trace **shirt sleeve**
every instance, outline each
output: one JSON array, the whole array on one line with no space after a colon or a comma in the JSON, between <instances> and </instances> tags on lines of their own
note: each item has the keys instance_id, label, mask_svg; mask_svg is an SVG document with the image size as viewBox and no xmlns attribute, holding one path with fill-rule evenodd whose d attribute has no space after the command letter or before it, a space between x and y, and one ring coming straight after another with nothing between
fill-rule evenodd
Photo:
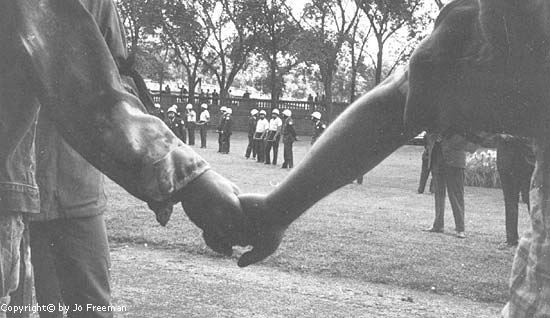
<instances>
[{"instance_id":1,"label":"shirt sleeve","mask_svg":"<svg viewBox=\"0 0 550 318\"><path fill-rule=\"evenodd\" d=\"M177 138L159 118L147 114L139 99L125 92L109 45L98 28L95 19L79 0L65 0L62 5L55 5L55 1L44 1L42 8L28 1L15 2L19 13L16 18L20 40L22 44L22 53L29 62L29 67L37 88L37 97L46 116L53 120L66 141L91 163L136 197L148 202L170 200L176 192L207 170L209 166L201 157ZM111 17L104 20L110 23L110 32L120 27L117 14L111 0L95 0L111 8ZM113 41L122 41L120 36L113 37ZM69 42L71 50L67 49Z\"/></svg>"}]
</instances>

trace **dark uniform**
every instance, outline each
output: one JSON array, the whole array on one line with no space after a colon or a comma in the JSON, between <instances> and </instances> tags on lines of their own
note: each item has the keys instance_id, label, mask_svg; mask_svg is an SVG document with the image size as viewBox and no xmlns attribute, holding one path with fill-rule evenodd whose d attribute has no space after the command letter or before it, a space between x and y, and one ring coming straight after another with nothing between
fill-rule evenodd
<instances>
[{"instance_id":1,"label":"dark uniform","mask_svg":"<svg viewBox=\"0 0 550 318\"><path fill-rule=\"evenodd\" d=\"M231 113L226 113L224 117L225 117L222 128L222 144L221 153L228 154L230 150L230 139L232 132L232 118Z\"/></svg>"},{"instance_id":2,"label":"dark uniform","mask_svg":"<svg viewBox=\"0 0 550 318\"><path fill-rule=\"evenodd\" d=\"M323 121L319 120L318 119L315 123L314 128L311 144L314 144L316 141L325 130L327 126Z\"/></svg>"},{"instance_id":3,"label":"dark uniform","mask_svg":"<svg viewBox=\"0 0 550 318\"><path fill-rule=\"evenodd\" d=\"M174 118L167 117L165 121L166 124L175 135L185 143L186 143L186 133L185 129L184 122L182 119L177 116L173 117Z\"/></svg>"},{"instance_id":4,"label":"dark uniform","mask_svg":"<svg viewBox=\"0 0 550 318\"><path fill-rule=\"evenodd\" d=\"M225 118L226 113L225 111L221 111L217 127L218 137L218 152L222 153L223 136L223 132L222 132L225 120L226 116Z\"/></svg>"},{"instance_id":5,"label":"dark uniform","mask_svg":"<svg viewBox=\"0 0 550 318\"><path fill-rule=\"evenodd\" d=\"M286 117L283 122L282 130L284 150L283 158L284 160L282 168L293 168L293 143L297 140L292 117Z\"/></svg>"},{"instance_id":6,"label":"dark uniform","mask_svg":"<svg viewBox=\"0 0 550 318\"><path fill-rule=\"evenodd\" d=\"M256 128L257 120L257 115L250 115L248 119L248 144L246 149L245 156L247 159L250 158L251 153L254 160L256 157L256 149L254 141L254 136Z\"/></svg>"},{"instance_id":7,"label":"dark uniform","mask_svg":"<svg viewBox=\"0 0 550 318\"><path fill-rule=\"evenodd\" d=\"M530 181L534 168L535 159L534 152L531 141L528 139L510 136L504 139L498 144L497 151L497 167L501 181L505 204L506 245L513 246L518 245L518 205L520 193L529 210L529 199Z\"/></svg>"}]
</instances>

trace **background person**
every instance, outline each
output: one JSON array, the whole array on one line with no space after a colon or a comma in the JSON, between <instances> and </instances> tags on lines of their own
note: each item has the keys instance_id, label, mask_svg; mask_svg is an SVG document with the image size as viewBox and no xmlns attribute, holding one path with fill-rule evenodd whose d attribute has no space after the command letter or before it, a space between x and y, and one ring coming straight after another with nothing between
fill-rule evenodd
<instances>
[{"instance_id":1,"label":"background person","mask_svg":"<svg viewBox=\"0 0 550 318\"><path fill-rule=\"evenodd\" d=\"M277 165L278 151L281 131L282 125L282 121L279 117L279 109L272 109L272 117L269 121L269 127L267 131L266 137L265 158L265 164L271 164L271 160L270 156L271 152L271 149L273 149L273 162L272 160L273 165Z\"/></svg>"},{"instance_id":2,"label":"background person","mask_svg":"<svg viewBox=\"0 0 550 318\"><path fill-rule=\"evenodd\" d=\"M321 113L316 111L311 114L311 119L314 125L314 129L312 137L311 144L313 145L315 142L322 134L327 127L326 123L322 122L321 120L322 116Z\"/></svg>"},{"instance_id":3,"label":"background person","mask_svg":"<svg viewBox=\"0 0 550 318\"><path fill-rule=\"evenodd\" d=\"M193 105L189 103L189 104L186 105L186 122L188 133L188 144L190 145L194 145L195 143L195 129L197 121L197 118L195 110L193 109Z\"/></svg>"},{"instance_id":4,"label":"background person","mask_svg":"<svg viewBox=\"0 0 550 318\"><path fill-rule=\"evenodd\" d=\"M249 160L251 153L254 160L256 157L256 149L255 145L254 136L258 119L258 111L257 109L253 109L250 111L250 115L248 119L248 127L247 131L248 139L248 144L245 153L245 158Z\"/></svg>"},{"instance_id":5,"label":"background person","mask_svg":"<svg viewBox=\"0 0 550 318\"><path fill-rule=\"evenodd\" d=\"M500 141L497 146L497 167L501 182L505 205L505 216L506 240L501 248L506 247L514 247L518 245L518 206L520 194L530 210L529 198L530 182L534 169L535 158L533 146L531 140L527 138L516 137L504 134L500 134Z\"/></svg>"},{"instance_id":6,"label":"background person","mask_svg":"<svg viewBox=\"0 0 550 318\"><path fill-rule=\"evenodd\" d=\"M444 226L445 196L447 191L453 213L455 224L456 234L458 238L465 238L464 205L464 174L466 154L466 150L475 151L476 147L461 136L455 135L445 138L438 134L430 134L427 139L430 152L430 166L434 183L435 218L432 226L424 231L442 233Z\"/></svg>"},{"instance_id":7,"label":"background person","mask_svg":"<svg viewBox=\"0 0 550 318\"><path fill-rule=\"evenodd\" d=\"M286 108L282 113L284 119L282 128L284 151L284 161L282 167L283 169L288 168L293 168L293 143L297 140L296 133L294 127L294 123L292 117L292 112Z\"/></svg>"},{"instance_id":8,"label":"background person","mask_svg":"<svg viewBox=\"0 0 550 318\"><path fill-rule=\"evenodd\" d=\"M210 114L208 110L208 106L206 103L202 103L204 104L201 104L201 112L199 116L199 120L198 124L200 128L201 146L201 148L206 148L207 142L207 131L208 125L210 121Z\"/></svg>"},{"instance_id":9,"label":"background person","mask_svg":"<svg viewBox=\"0 0 550 318\"><path fill-rule=\"evenodd\" d=\"M167 116L165 122L166 124L175 135L181 140L185 143L186 143L186 139L185 124L183 120L178 116L177 115L177 105L172 105L167 111Z\"/></svg>"},{"instance_id":10,"label":"background person","mask_svg":"<svg viewBox=\"0 0 550 318\"><path fill-rule=\"evenodd\" d=\"M220 112L218 124L216 130L218 134L218 152L221 153L222 151L223 135L222 130L224 123L227 107L223 106L220 107Z\"/></svg>"},{"instance_id":11,"label":"background person","mask_svg":"<svg viewBox=\"0 0 550 318\"><path fill-rule=\"evenodd\" d=\"M259 113L259 118L256 124L255 135L254 134L255 145L257 157L257 162L263 163L265 160L265 139L267 131L269 128L269 123L266 118L266 111L262 109Z\"/></svg>"},{"instance_id":12,"label":"background person","mask_svg":"<svg viewBox=\"0 0 550 318\"><path fill-rule=\"evenodd\" d=\"M222 128L222 149L221 153L224 154L228 154L230 150L230 138L232 134L232 110L231 108L227 108Z\"/></svg>"}]
</instances>

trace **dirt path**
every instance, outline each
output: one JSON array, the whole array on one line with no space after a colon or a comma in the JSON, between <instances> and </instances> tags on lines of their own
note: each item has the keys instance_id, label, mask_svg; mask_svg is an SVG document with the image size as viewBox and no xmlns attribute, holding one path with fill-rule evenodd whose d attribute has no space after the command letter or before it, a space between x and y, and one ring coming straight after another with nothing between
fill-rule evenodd
<instances>
[{"instance_id":1,"label":"dirt path","mask_svg":"<svg viewBox=\"0 0 550 318\"><path fill-rule=\"evenodd\" d=\"M115 317L298 317L491 317L497 317L501 304L478 303L460 298L420 292L384 285L369 284L348 279L304 275L293 272L285 272L269 267L255 266L240 270L232 260L193 255L175 250L167 250L130 245L112 246L112 277L114 293L113 305L126 307L123 311L116 313Z\"/></svg>"}]
</instances>

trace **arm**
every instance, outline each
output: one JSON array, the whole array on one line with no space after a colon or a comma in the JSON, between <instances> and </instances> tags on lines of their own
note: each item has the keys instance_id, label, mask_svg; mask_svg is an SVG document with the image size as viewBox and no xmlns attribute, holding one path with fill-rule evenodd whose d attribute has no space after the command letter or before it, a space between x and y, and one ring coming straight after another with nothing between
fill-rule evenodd
<instances>
[{"instance_id":1,"label":"arm","mask_svg":"<svg viewBox=\"0 0 550 318\"><path fill-rule=\"evenodd\" d=\"M211 171L205 161L177 138L158 118L146 114L140 100L125 92L113 58L93 18L80 2L75 0L44 0L39 7L34 1L24 0L9 3L14 12L22 52L28 60L29 79L38 91L37 97L45 114L53 120L68 143L95 166L135 196L149 203L151 207L162 208L173 202L184 201L185 210L192 220L204 230L205 237L219 237L219 244L212 247L220 251L228 252L227 245L236 244L242 216L236 197L237 191L227 180ZM198 205L197 189L201 190L214 199Z\"/></svg>"},{"instance_id":2,"label":"arm","mask_svg":"<svg viewBox=\"0 0 550 318\"><path fill-rule=\"evenodd\" d=\"M415 132L405 132L403 126L403 117L406 100L406 75L394 75L347 108L317 141L304 159L277 188L267 195L241 195L240 200L246 214L252 221L256 229L250 239L254 249L243 256L239 262L239 266L245 266L263 259L272 253L277 247L286 228L308 209L325 196L353 180L359 175L369 171L413 136Z\"/></svg>"}]
</instances>

